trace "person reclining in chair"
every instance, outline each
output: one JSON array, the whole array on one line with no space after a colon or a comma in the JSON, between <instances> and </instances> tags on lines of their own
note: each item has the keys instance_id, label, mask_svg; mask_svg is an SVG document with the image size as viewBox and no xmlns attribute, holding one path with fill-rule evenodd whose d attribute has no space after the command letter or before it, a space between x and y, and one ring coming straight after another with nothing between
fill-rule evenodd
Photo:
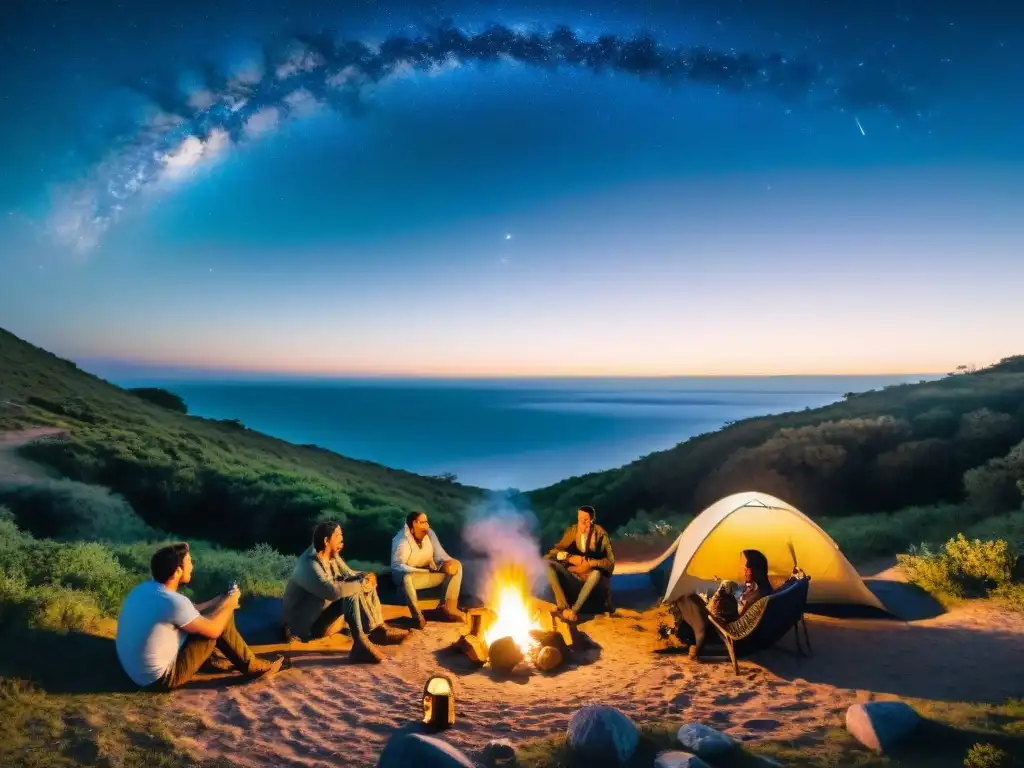
<instances>
[{"instance_id":1,"label":"person reclining in chair","mask_svg":"<svg viewBox=\"0 0 1024 768\"><path fill-rule=\"evenodd\" d=\"M446 620L456 622L465 620L465 614L458 609L458 602L463 574L461 563L447 554L435 533L430 527L426 512L414 511L407 516L406 523L393 539L391 565L393 582L403 589L412 618L419 629L425 629L426 620L418 605L417 590L443 586L443 602L441 610Z\"/></svg>"},{"instance_id":2,"label":"person reclining in chair","mask_svg":"<svg viewBox=\"0 0 1024 768\"><path fill-rule=\"evenodd\" d=\"M305 640L326 637L339 633L346 622L354 642L349 657L358 662L379 663L385 657L375 643L399 643L408 635L406 631L385 624L377 590L376 574L353 571L340 556L344 543L341 525L333 520L316 524L313 532L312 545L300 555L285 590L282 609L282 618L286 631Z\"/></svg>"},{"instance_id":3,"label":"person reclining in chair","mask_svg":"<svg viewBox=\"0 0 1024 768\"><path fill-rule=\"evenodd\" d=\"M178 591L179 587L190 583L193 572L193 564L188 543L183 542L160 548L151 557L152 578L136 586L126 597L119 614L115 645L118 658L124 670L136 685L146 690L169 691L189 683L217 648L240 673L256 677L273 674L281 669L283 656L270 662L257 658L234 626L234 612L239 603L240 592L236 587L217 597L197 605Z\"/></svg>"},{"instance_id":4,"label":"person reclining in chair","mask_svg":"<svg viewBox=\"0 0 1024 768\"><path fill-rule=\"evenodd\" d=\"M691 658L698 660L705 644L708 634L715 632L707 618L710 611L724 624L736 620L752 605L760 599L773 594L774 590L769 580L767 559L761 551L751 549L741 552L743 580L743 591L733 609L724 592L732 593L733 582L724 582L706 604L698 594L685 595L672 606L677 622L677 637L690 644L688 653Z\"/></svg>"},{"instance_id":5,"label":"person reclining in chair","mask_svg":"<svg viewBox=\"0 0 1024 768\"><path fill-rule=\"evenodd\" d=\"M615 564L613 550L607 532L595 522L596 512L592 506L584 505L577 509L577 522L567 528L561 539L546 555L548 577L558 609L566 621L575 622L588 597L599 584L610 590L610 580ZM570 608L568 600L573 598L574 602Z\"/></svg>"}]
</instances>

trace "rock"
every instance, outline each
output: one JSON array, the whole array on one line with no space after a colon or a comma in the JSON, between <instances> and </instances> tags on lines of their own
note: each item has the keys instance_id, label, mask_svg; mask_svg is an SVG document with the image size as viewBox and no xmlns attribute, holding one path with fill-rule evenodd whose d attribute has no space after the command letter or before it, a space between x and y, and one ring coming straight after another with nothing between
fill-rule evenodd
<instances>
[{"instance_id":1,"label":"rock","mask_svg":"<svg viewBox=\"0 0 1024 768\"><path fill-rule=\"evenodd\" d=\"M610 758L624 764L635 754L639 740L639 730L629 717L613 707L600 705L588 705L577 711L570 720L567 731L567 740L571 750L581 758L607 762Z\"/></svg>"},{"instance_id":2,"label":"rock","mask_svg":"<svg viewBox=\"0 0 1024 768\"><path fill-rule=\"evenodd\" d=\"M505 739L493 740L486 745L481 753L481 763L486 768L515 768L519 765L514 747L511 742Z\"/></svg>"},{"instance_id":3,"label":"rock","mask_svg":"<svg viewBox=\"0 0 1024 768\"><path fill-rule=\"evenodd\" d=\"M544 672L548 672L553 670L561 665L563 661L563 656L557 647L551 646L543 646L537 654L535 663L538 669Z\"/></svg>"},{"instance_id":4,"label":"rock","mask_svg":"<svg viewBox=\"0 0 1024 768\"><path fill-rule=\"evenodd\" d=\"M482 665L488 660L488 651L484 640L477 636L472 634L465 634L457 642L457 647L473 661Z\"/></svg>"},{"instance_id":5,"label":"rock","mask_svg":"<svg viewBox=\"0 0 1024 768\"><path fill-rule=\"evenodd\" d=\"M377 764L377 768L406 768L411 765L420 768L474 768L474 763L458 749L438 738L416 733L400 733L394 735L387 743Z\"/></svg>"},{"instance_id":6,"label":"rock","mask_svg":"<svg viewBox=\"0 0 1024 768\"><path fill-rule=\"evenodd\" d=\"M522 652L511 637L503 637L493 642L488 649L488 655L492 669L501 673L511 672L524 658Z\"/></svg>"},{"instance_id":7,"label":"rock","mask_svg":"<svg viewBox=\"0 0 1024 768\"><path fill-rule=\"evenodd\" d=\"M558 631L531 630L530 636L542 646L552 646L558 649L564 658L568 654L570 649L562 635Z\"/></svg>"},{"instance_id":8,"label":"rock","mask_svg":"<svg viewBox=\"0 0 1024 768\"><path fill-rule=\"evenodd\" d=\"M710 768L710 766L699 757L691 753L680 751L667 751L659 754L656 759L654 764L654 768Z\"/></svg>"},{"instance_id":9,"label":"rock","mask_svg":"<svg viewBox=\"0 0 1024 768\"><path fill-rule=\"evenodd\" d=\"M677 739L684 749L700 757L713 760L731 752L738 746L730 736L721 733L710 727L699 723L691 723L682 726L677 733Z\"/></svg>"},{"instance_id":10,"label":"rock","mask_svg":"<svg viewBox=\"0 0 1024 768\"><path fill-rule=\"evenodd\" d=\"M847 731L864 746L881 753L889 752L907 739L920 723L921 719L917 712L907 704L897 701L875 701L852 705L847 711L845 721Z\"/></svg>"}]
</instances>

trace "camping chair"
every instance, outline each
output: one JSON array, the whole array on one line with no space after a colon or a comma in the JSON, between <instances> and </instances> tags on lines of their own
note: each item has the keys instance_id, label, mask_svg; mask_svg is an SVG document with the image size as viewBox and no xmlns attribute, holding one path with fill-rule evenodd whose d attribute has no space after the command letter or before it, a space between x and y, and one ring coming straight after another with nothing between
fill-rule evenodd
<instances>
[{"instance_id":1,"label":"camping chair","mask_svg":"<svg viewBox=\"0 0 1024 768\"><path fill-rule=\"evenodd\" d=\"M727 623L718 622L712 615L708 616L710 624L715 628L725 645L736 674L739 673L738 657L749 655L773 646L792 629L796 635L797 655L805 655L800 636L800 629L802 625L808 656L812 651L804 615L811 577L804 577L794 581L779 591L755 601L737 620Z\"/></svg>"}]
</instances>

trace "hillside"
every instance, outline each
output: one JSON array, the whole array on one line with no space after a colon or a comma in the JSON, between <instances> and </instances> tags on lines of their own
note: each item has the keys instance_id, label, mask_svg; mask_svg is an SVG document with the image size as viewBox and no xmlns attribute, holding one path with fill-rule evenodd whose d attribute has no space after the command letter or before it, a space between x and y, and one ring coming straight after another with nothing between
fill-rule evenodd
<instances>
[{"instance_id":1,"label":"hillside","mask_svg":"<svg viewBox=\"0 0 1024 768\"><path fill-rule=\"evenodd\" d=\"M298 552L307 545L313 520L328 514L343 521L352 558L386 561L391 538L410 509L427 509L435 526L454 537L458 522L469 507L484 496L481 490L349 458L311 446L297 446L248 429L236 422L210 420L183 414L170 402L166 408L102 380L0 328L0 431L40 426L67 428L66 439L41 442L22 449L21 454L54 468L73 480L102 485L122 494L148 525L180 535L199 537L240 550L264 541L284 552Z\"/></svg>"},{"instance_id":2,"label":"hillside","mask_svg":"<svg viewBox=\"0 0 1024 768\"><path fill-rule=\"evenodd\" d=\"M585 502L595 505L605 526L612 530L640 516L652 520L688 517L722 496L754 488L784 498L815 517L835 517L893 511L910 506L970 501L972 507L996 514L1021 507L1020 484L1024 478L1024 356L1017 356L977 372L966 371L934 381L894 386L878 391L847 395L842 402L820 408L740 421L617 469L569 479L528 494L532 505L544 519Z\"/></svg>"}]
</instances>

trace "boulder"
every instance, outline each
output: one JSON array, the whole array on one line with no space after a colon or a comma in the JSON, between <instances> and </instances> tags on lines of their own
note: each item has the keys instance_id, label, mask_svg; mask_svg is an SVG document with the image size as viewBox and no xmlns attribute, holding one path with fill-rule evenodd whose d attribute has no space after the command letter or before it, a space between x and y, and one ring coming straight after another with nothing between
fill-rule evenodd
<instances>
[{"instance_id":1,"label":"boulder","mask_svg":"<svg viewBox=\"0 0 1024 768\"><path fill-rule=\"evenodd\" d=\"M580 709L571 717L567 731L567 742L572 751L580 757L598 762L611 762L625 763L632 757L637 748L639 740L639 730L630 718L613 707L601 705L589 705Z\"/></svg>"},{"instance_id":2,"label":"boulder","mask_svg":"<svg viewBox=\"0 0 1024 768\"><path fill-rule=\"evenodd\" d=\"M563 662L563 656L557 647L545 645L537 652L535 662L537 668L544 672L549 672L560 666Z\"/></svg>"},{"instance_id":3,"label":"boulder","mask_svg":"<svg viewBox=\"0 0 1024 768\"><path fill-rule=\"evenodd\" d=\"M486 768L515 768L519 765L514 746L506 739L491 740L481 752L481 764Z\"/></svg>"},{"instance_id":4,"label":"boulder","mask_svg":"<svg viewBox=\"0 0 1024 768\"><path fill-rule=\"evenodd\" d=\"M524 658L522 651L511 637L504 637L496 640L489 646L488 655L492 670L505 674L511 672Z\"/></svg>"},{"instance_id":5,"label":"boulder","mask_svg":"<svg viewBox=\"0 0 1024 768\"><path fill-rule=\"evenodd\" d=\"M415 733L397 733L390 738L377 762L377 768L406 768L413 765L419 768L474 768L474 764L468 757L455 747L436 737Z\"/></svg>"},{"instance_id":6,"label":"boulder","mask_svg":"<svg viewBox=\"0 0 1024 768\"><path fill-rule=\"evenodd\" d=\"M887 753L902 743L914 732L921 720L920 716L910 705L897 701L877 701L852 705L847 711L845 721L847 731L859 742L870 749L880 753Z\"/></svg>"},{"instance_id":7,"label":"boulder","mask_svg":"<svg viewBox=\"0 0 1024 768\"><path fill-rule=\"evenodd\" d=\"M729 736L721 733L710 727L699 723L689 723L681 727L677 733L677 739L684 749L702 758L713 760L729 753L737 748L736 742Z\"/></svg>"},{"instance_id":8,"label":"boulder","mask_svg":"<svg viewBox=\"0 0 1024 768\"><path fill-rule=\"evenodd\" d=\"M654 764L654 768L709 768L711 767L698 756L687 752L679 751L667 751L659 754L656 759Z\"/></svg>"}]
</instances>

